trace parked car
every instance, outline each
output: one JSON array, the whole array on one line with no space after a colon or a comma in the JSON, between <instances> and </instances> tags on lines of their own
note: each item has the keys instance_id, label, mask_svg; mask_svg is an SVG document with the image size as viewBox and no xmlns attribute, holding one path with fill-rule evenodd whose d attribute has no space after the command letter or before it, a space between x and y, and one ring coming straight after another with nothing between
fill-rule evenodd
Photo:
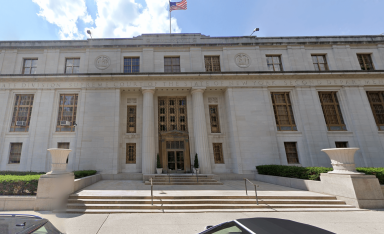
<instances>
[{"instance_id":1,"label":"parked car","mask_svg":"<svg viewBox=\"0 0 384 234\"><path fill-rule=\"evenodd\" d=\"M199 234L264 234L323 234L329 234L334 233L320 228L305 224L289 220L273 218L249 218L245 219L239 219L227 222L214 226L207 226L205 231L204 231Z\"/></svg>"},{"instance_id":2,"label":"parked car","mask_svg":"<svg viewBox=\"0 0 384 234\"><path fill-rule=\"evenodd\" d=\"M42 218L38 216L23 214L0 214L0 233L3 234L61 234L61 232L57 229L46 219Z\"/></svg>"}]
</instances>

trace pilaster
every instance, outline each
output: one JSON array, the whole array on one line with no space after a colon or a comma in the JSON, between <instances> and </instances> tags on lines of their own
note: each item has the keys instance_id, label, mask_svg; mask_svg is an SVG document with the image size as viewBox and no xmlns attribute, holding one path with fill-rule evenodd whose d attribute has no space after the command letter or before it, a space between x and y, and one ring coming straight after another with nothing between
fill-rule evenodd
<instances>
[{"instance_id":1,"label":"pilaster","mask_svg":"<svg viewBox=\"0 0 384 234\"><path fill-rule=\"evenodd\" d=\"M154 99L155 87L146 87L142 88L143 98L143 120L142 143L142 174L155 174L155 163L156 159L155 142L154 109Z\"/></svg>"}]
</instances>

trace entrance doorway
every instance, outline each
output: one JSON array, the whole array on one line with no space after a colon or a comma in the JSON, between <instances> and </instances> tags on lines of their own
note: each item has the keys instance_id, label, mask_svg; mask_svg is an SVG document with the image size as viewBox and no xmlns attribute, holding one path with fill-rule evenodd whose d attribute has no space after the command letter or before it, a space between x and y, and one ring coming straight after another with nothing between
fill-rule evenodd
<instances>
[{"instance_id":1,"label":"entrance doorway","mask_svg":"<svg viewBox=\"0 0 384 234\"><path fill-rule=\"evenodd\" d=\"M180 171L180 172L184 171L184 152L182 151L168 151L168 167L170 171Z\"/></svg>"}]
</instances>

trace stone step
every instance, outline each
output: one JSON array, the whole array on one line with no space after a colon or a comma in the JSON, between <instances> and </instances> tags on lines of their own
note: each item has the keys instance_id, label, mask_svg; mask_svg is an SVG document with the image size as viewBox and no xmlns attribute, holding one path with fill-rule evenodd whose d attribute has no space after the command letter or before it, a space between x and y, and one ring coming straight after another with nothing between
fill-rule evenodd
<instances>
[{"instance_id":1,"label":"stone step","mask_svg":"<svg viewBox=\"0 0 384 234\"><path fill-rule=\"evenodd\" d=\"M135 204L89 204L69 203L67 205L67 209L84 209L82 210L96 209L100 210L107 209L127 209L131 210L146 209L163 209L161 210L170 209L181 209L185 210L196 209L242 209L254 209L252 208L260 209L264 208L264 209L287 208L293 209L310 208L355 208L352 206L347 205L329 204L268 204L258 204L260 205L252 204L244 205L222 204L218 205L212 204L206 204L202 205L192 204L188 205L186 204L182 205L176 204L168 204L164 205L160 204L149 205Z\"/></svg>"},{"instance_id":2,"label":"stone step","mask_svg":"<svg viewBox=\"0 0 384 234\"><path fill-rule=\"evenodd\" d=\"M188 199L180 200L168 199L164 199L158 200L154 199L153 203L156 204L256 204L256 199L249 200L251 199L238 199L234 200L234 199L229 200L223 199L204 199L192 200ZM68 203L87 204L150 204L153 202L149 199L141 199L137 200L129 199L68 199ZM345 202L340 200L296 200L274 199L264 199L262 200L258 200L259 204L338 204L345 205Z\"/></svg>"},{"instance_id":3,"label":"stone step","mask_svg":"<svg viewBox=\"0 0 384 234\"><path fill-rule=\"evenodd\" d=\"M152 184L155 185L223 185L223 183L219 182L215 181L217 182L195 182L197 181L191 182L174 182L170 181L172 182L153 182ZM147 182L146 180L145 185L151 185L151 183L148 180Z\"/></svg>"},{"instance_id":4,"label":"stone step","mask_svg":"<svg viewBox=\"0 0 384 234\"><path fill-rule=\"evenodd\" d=\"M204 196L198 195L200 196L154 196L153 199L251 199L255 200L256 196L235 196L229 195L225 196ZM280 196L276 196L270 195L272 196L258 196L258 200L267 199L276 199L297 200L295 199L304 200L338 200L335 196L324 195L320 196L286 196L282 195ZM135 200L142 199L151 199L151 196L109 196L87 195L81 195L73 194L69 196L69 199L131 199Z\"/></svg>"},{"instance_id":5,"label":"stone step","mask_svg":"<svg viewBox=\"0 0 384 234\"><path fill-rule=\"evenodd\" d=\"M198 180L195 176L194 178L155 178L151 181L198 181L196 180L203 181L217 181L217 180L210 178L198 178Z\"/></svg>"}]
</instances>

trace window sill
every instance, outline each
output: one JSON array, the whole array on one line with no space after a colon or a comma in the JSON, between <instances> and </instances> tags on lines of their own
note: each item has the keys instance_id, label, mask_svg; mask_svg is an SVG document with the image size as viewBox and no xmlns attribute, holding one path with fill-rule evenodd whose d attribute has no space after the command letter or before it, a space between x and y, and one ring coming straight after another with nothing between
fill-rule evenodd
<instances>
[{"instance_id":1,"label":"window sill","mask_svg":"<svg viewBox=\"0 0 384 234\"><path fill-rule=\"evenodd\" d=\"M28 136L29 134L29 132L7 132L6 135L13 135L24 136Z\"/></svg>"},{"instance_id":2,"label":"window sill","mask_svg":"<svg viewBox=\"0 0 384 234\"><path fill-rule=\"evenodd\" d=\"M327 134L333 136L342 136L349 135L353 135L354 133L350 131L327 131Z\"/></svg>"},{"instance_id":3,"label":"window sill","mask_svg":"<svg viewBox=\"0 0 384 234\"><path fill-rule=\"evenodd\" d=\"M76 132L55 132L54 131L53 136L75 136L76 134Z\"/></svg>"}]
</instances>

